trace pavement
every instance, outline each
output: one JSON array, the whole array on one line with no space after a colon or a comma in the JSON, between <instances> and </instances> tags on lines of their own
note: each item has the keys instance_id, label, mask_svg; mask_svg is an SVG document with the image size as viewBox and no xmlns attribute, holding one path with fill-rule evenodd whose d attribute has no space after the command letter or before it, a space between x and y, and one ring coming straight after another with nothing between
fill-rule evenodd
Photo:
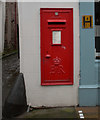
<instances>
[{"instance_id":1,"label":"pavement","mask_svg":"<svg viewBox=\"0 0 100 120\"><path fill-rule=\"evenodd\" d=\"M87 118L91 120L91 119L100 120L100 107L96 106L97 107L65 107L49 108L31 108L30 112L26 112L16 117L17 118L67 118L78 119L80 118L80 114L79 111L81 111L85 119L87 119ZM4 58L2 62L2 80L3 78L2 85L3 83L2 90L3 94L2 95L2 100L4 106L5 99L6 99L16 80L16 78L18 75L20 67L19 66L19 62L18 55L16 54L14 54L10 56Z\"/></svg>"},{"instance_id":2,"label":"pavement","mask_svg":"<svg viewBox=\"0 0 100 120\"><path fill-rule=\"evenodd\" d=\"M38 109L34 109L30 112L26 112L23 114L17 117L18 118L77 118L77 115L74 107L62 107L58 108L48 108Z\"/></svg>"},{"instance_id":3,"label":"pavement","mask_svg":"<svg viewBox=\"0 0 100 120\"><path fill-rule=\"evenodd\" d=\"M87 118L87 119L97 119L100 120L100 106L96 106L96 107L76 107L76 111L78 113L79 111L82 111L84 118ZM78 114L78 115L80 115ZM79 116L79 117L81 117Z\"/></svg>"},{"instance_id":4,"label":"pavement","mask_svg":"<svg viewBox=\"0 0 100 120\"><path fill-rule=\"evenodd\" d=\"M81 119L79 111L82 111L81 116L83 113L84 119L95 120L100 120L99 112L99 108L97 107L59 107L57 108L51 108L35 109L33 108L30 112L26 112L21 115L15 118L29 118L27 119L32 118L67 118L75 120L77 119Z\"/></svg>"}]
</instances>

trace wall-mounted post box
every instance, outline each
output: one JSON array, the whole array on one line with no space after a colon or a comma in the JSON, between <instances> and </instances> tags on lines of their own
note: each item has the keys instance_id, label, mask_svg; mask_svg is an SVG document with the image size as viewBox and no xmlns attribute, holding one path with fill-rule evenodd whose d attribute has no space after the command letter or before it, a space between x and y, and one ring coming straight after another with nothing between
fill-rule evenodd
<instances>
[{"instance_id":1,"label":"wall-mounted post box","mask_svg":"<svg viewBox=\"0 0 100 120\"><path fill-rule=\"evenodd\" d=\"M41 27L40 31L41 37L41 85L72 85L73 83L73 9L71 8L41 8L40 11L40 17Z\"/></svg>"},{"instance_id":2,"label":"wall-mounted post box","mask_svg":"<svg viewBox=\"0 0 100 120\"><path fill-rule=\"evenodd\" d=\"M23 2L19 2L18 4L20 25L19 29L20 35L20 53L21 51L20 58L20 72L24 74L25 85L26 91L27 103L30 104L30 102L32 107L39 107L44 106L49 107L70 106L74 106L78 105L78 93L80 74L80 50L79 27L80 22L79 15L79 2L70 2L63 0L59 1L61 2L56 1L54 2L49 0L48 2L44 2L39 0L39 2L29 2L31 3Z\"/></svg>"}]
</instances>

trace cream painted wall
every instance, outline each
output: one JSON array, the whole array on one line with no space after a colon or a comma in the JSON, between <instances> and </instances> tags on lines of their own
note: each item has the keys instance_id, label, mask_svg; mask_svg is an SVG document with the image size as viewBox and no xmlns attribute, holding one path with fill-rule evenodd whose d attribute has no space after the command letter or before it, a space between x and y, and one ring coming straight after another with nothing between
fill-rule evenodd
<instances>
[{"instance_id":1,"label":"cream painted wall","mask_svg":"<svg viewBox=\"0 0 100 120\"><path fill-rule=\"evenodd\" d=\"M27 3L23 2L25 3L20 3L18 4L19 12L19 17L20 45L20 73L21 71L24 75L26 87L26 92L28 105L30 102L33 107L44 106L74 106L78 104L78 95L79 75L80 68L79 59L79 34L79 3L75 3L71 2L71 3L52 2L48 3L44 2L40 2L36 3L36 2L31 3ZM41 86L41 78L40 63L41 65L40 58L40 8L73 8L74 12L74 37L74 85L56 86Z\"/></svg>"}]
</instances>

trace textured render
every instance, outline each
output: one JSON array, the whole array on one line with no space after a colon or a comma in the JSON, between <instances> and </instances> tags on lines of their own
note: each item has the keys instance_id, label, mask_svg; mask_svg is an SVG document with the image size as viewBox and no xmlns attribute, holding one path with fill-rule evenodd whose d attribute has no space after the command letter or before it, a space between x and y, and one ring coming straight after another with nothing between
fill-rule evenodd
<instances>
[{"instance_id":1,"label":"textured render","mask_svg":"<svg viewBox=\"0 0 100 120\"><path fill-rule=\"evenodd\" d=\"M79 50L79 8L78 3L57 3L59 2L53 3L44 3L40 2L42 3L19 3L19 12L20 40L20 64L21 68L20 70L24 75L26 87L27 102L31 104L33 106L57 106L70 106L77 105L78 103L78 93L79 73ZM40 56L40 8L73 8L74 10L74 20L73 18L74 26L74 85L50 86L41 86L41 78L40 63L41 65Z\"/></svg>"},{"instance_id":2,"label":"textured render","mask_svg":"<svg viewBox=\"0 0 100 120\"><path fill-rule=\"evenodd\" d=\"M87 3L86 1L86 3L84 2L85 3L80 2L80 65L81 75L79 91L79 105L82 106L96 106L97 104L98 98L97 94L98 92L97 93L98 83L98 78L96 71L98 71L96 67L95 66L95 51L94 53L95 47L95 32L94 25L92 29L82 29L82 16L85 15L93 15L93 19L94 17L94 3L92 2Z\"/></svg>"}]
</instances>

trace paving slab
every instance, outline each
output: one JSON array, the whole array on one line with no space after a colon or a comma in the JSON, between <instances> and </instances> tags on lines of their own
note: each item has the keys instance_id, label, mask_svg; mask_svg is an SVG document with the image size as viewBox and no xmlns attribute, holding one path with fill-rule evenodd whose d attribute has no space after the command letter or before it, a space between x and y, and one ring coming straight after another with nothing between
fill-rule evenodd
<instances>
[{"instance_id":1,"label":"paving slab","mask_svg":"<svg viewBox=\"0 0 100 120\"><path fill-rule=\"evenodd\" d=\"M65 107L61 108L56 108L42 109L33 109L33 111L24 113L23 115L17 117L20 118L75 118L73 119L77 118L77 114L75 108L73 107Z\"/></svg>"},{"instance_id":2,"label":"paving slab","mask_svg":"<svg viewBox=\"0 0 100 120\"><path fill-rule=\"evenodd\" d=\"M84 118L89 119L95 119L100 120L100 107L76 107L77 114L79 112L77 111L82 111L82 112L84 116Z\"/></svg>"}]
</instances>

